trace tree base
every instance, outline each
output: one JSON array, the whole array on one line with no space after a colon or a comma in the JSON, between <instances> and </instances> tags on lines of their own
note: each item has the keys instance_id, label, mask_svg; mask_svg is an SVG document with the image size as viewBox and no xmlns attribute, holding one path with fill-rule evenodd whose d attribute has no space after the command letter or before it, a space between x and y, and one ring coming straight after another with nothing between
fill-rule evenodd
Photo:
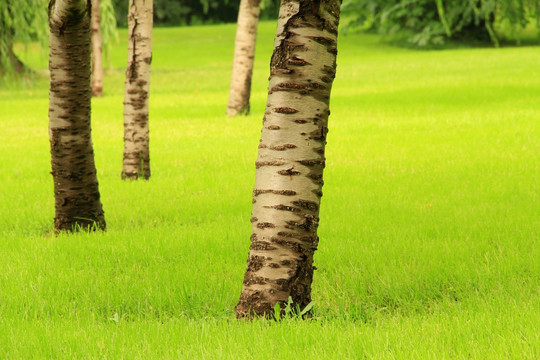
<instances>
[{"instance_id":1,"label":"tree base","mask_svg":"<svg viewBox=\"0 0 540 360\"><path fill-rule=\"evenodd\" d=\"M128 172L122 171L121 176L122 180L137 180L141 179L145 180L149 180L150 176L150 172L148 169L148 171L141 174L142 173L134 172Z\"/></svg>"},{"instance_id":2,"label":"tree base","mask_svg":"<svg viewBox=\"0 0 540 360\"><path fill-rule=\"evenodd\" d=\"M55 234L63 231L67 232L71 232L88 231L106 230L106 225L105 220L103 215L102 215L95 219L83 218L76 219L60 218L55 218Z\"/></svg>"}]
</instances>

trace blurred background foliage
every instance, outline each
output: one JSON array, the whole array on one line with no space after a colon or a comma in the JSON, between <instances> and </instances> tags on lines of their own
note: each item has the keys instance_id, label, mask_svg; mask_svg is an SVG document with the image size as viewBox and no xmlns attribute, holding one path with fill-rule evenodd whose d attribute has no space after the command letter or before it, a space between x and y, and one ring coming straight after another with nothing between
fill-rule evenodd
<instances>
[{"instance_id":1,"label":"blurred background foliage","mask_svg":"<svg viewBox=\"0 0 540 360\"><path fill-rule=\"evenodd\" d=\"M502 38L512 39L519 43L520 39L519 32L534 22L538 30L540 26L540 0L345 0L343 4L343 13L351 18L347 25L347 30L353 29L380 33L391 39L400 41L404 40L412 45L421 47L437 45L441 45L448 41L489 42L498 47Z\"/></svg>"},{"instance_id":2,"label":"blurred background foliage","mask_svg":"<svg viewBox=\"0 0 540 360\"><path fill-rule=\"evenodd\" d=\"M0 0L0 79L8 77L14 74L32 72L18 58L13 49L13 45L17 43L27 44L38 41L43 49L47 49L49 29L48 28L48 9L43 0ZM116 17L114 9L113 0L100 0L101 20L102 37L104 54L107 60L110 48L118 38Z\"/></svg>"},{"instance_id":3,"label":"blurred background foliage","mask_svg":"<svg viewBox=\"0 0 540 360\"><path fill-rule=\"evenodd\" d=\"M154 0L154 24L157 26L179 26L188 25L236 22L240 0ZM261 0L261 19L270 19L277 18L280 0ZM122 27L127 27L128 0L113 0L117 22Z\"/></svg>"},{"instance_id":4,"label":"blurred background foliage","mask_svg":"<svg viewBox=\"0 0 540 360\"><path fill-rule=\"evenodd\" d=\"M28 43L36 40L46 43L47 37L47 11L42 0L0 0L0 76L10 71L14 70L18 72L28 71L23 64L17 57L13 51L13 44L16 42Z\"/></svg>"}]
</instances>

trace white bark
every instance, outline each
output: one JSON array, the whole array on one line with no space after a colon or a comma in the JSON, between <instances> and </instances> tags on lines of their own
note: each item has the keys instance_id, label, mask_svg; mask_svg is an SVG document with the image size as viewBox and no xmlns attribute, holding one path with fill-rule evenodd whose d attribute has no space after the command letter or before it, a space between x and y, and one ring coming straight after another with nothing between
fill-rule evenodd
<instances>
[{"instance_id":1,"label":"white bark","mask_svg":"<svg viewBox=\"0 0 540 360\"><path fill-rule=\"evenodd\" d=\"M124 110L124 148L122 178L138 179L140 176L146 179L150 178L149 135L149 97L152 54L153 0L130 0L130 4L128 21L129 31L128 60L126 75Z\"/></svg>"},{"instance_id":2,"label":"white bark","mask_svg":"<svg viewBox=\"0 0 540 360\"><path fill-rule=\"evenodd\" d=\"M91 87L93 96L99 97L102 96L103 84L103 76L102 41L100 23L100 0L92 0L91 34L92 42L92 68Z\"/></svg>"},{"instance_id":3,"label":"white bark","mask_svg":"<svg viewBox=\"0 0 540 360\"><path fill-rule=\"evenodd\" d=\"M249 113L250 107L250 95L257 34L257 29L260 11L260 0L241 0L238 17L233 66L227 114L231 116Z\"/></svg>"},{"instance_id":4,"label":"white bark","mask_svg":"<svg viewBox=\"0 0 540 360\"><path fill-rule=\"evenodd\" d=\"M283 0L280 13L274 52L272 56L268 98L259 148L253 201L252 240L243 290L236 311L238 316L271 314L276 303L285 304L290 296L295 304L302 308L308 305L311 300L311 285L313 273L313 255L318 243L317 229L319 220L320 199L322 195L324 158L329 110L329 100L332 83L335 76L337 48L337 33L340 5L338 0L316 2L305 0Z\"/></svg>"}]
</instances>

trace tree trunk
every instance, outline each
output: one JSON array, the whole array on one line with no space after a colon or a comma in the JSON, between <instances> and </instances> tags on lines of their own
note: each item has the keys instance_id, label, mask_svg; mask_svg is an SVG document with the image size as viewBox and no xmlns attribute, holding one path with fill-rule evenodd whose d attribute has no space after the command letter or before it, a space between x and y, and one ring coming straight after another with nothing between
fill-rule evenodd
<instances>
[{"instance_id":1,"label":"tree trunk","mask_svg":"<svg viewBox=\"0 0 540 360\"><path fill-rule=\"evenodd\" d=\"M2 16L0 14L0 30L2 33L2 38L0 38L0 75L12 71L18 74L25 73L32 73L31 69L26 66L15 54L13 48L13 30L7 27L4 21ZM9 3L8 8L9 10Z\"/></svg>"},{"instance_id":2,"label":"tree trunk","mask_svg":"<svg viewBox=\"0 0 540 360\"><path fill-rule=\"evenodd\" d=\"M256 165L255 188L253 194L253 203L251 244L243 288L236 310L237 317L258 315L271 317L276 302L283 308L290 296L293 302L293 307L303 309L311 302L311 286L313 274L313 255L318 243L317 229L319 221L319 208L323 182L324 154L326 140L330 92L336 70L337 33L341 0L312 1L304 0L282 0L274 49L270 66L269 92Z\"/></svg>"},{"instance_id":3,"label":"tree trunk","mask_svg":"<svg viewBox=\"0 0 540 360\"><path fill-rule=\"evenodd\" d=\"M70 231L82 229L105 229L105 221L98 186L91 136L90 43L90 4L85 0L50 0L49 6L50 52L49 65L50 79L49 128L52 170L55 198L55 231L65 230Z\"/></svg>"},{"instance_id":4,"label":"tree trunk","mask_svg":"<svg viewBox=\"0 0 540 360\"><path fill-rule=\"evenodd\" d=\"M250 109L250 96L256 41L258 21L260 12L260 0L241 0L238 17L234 56L229 99L227 110L227 115L233 116L243 114L248 114Z\"/></svg>"},{"instance_id":5,"label":"tree trunk","mask_svg":"<svg viewBox=\"0 0 540 360\"><path fill-rule=\"evenodd\" d=\"M92 81L91 85L92 91L92 95L96 97L102 97L103 81L103 71L102 48L102 41L100 23L100 0L92 0L91 32L92 46L92 75L91 77Z\"/></svg>"},{"instance_id":6,"label":"tree trunk","mask_svg":"<svg viewBox=\"0 0 540 360\"><path fill-rule=\"evenodd\" d=\"M13 46L10 42L7 46L6 56L0 52L0 59L6 58L6 66L4 67L0 61L0 74L10 71L12 71L18 74L26 73L30 73L33 71L25 65L16 55L13 50Z\"/></svg>"},{"instance_id":7,"label":"tree trunk","mask_svg":"<svg viewBox=\"0 0 540 360\"><path fill-rule=\"evenodd\" d=\"M128 24L129 32L128 61L126 75L124 109L124 148L122 178L127 179L150 178L149 137L149 90L152 50L153 0L130 0L129 7Z\"/></svg>"}]
</instances>

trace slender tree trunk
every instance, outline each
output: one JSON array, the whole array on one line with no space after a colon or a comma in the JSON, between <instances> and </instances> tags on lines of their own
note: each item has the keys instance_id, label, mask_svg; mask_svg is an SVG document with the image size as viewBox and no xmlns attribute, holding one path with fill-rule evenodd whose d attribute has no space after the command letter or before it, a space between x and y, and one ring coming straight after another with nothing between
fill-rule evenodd
<instances>
[{"instance_id":1,"label":"slender tree trunk","mask_svg":"<svg viewBox=\"0 0 540 360\"><path fill-rule=\"evenodd\" d=\"M91 85L92 91L92 95L96 97L101 97L103 88L103 71L102 48L102 41L100 23L100 0L92 0L91 32L92 46L92 81Z\"/></svg>"},{"instance_id":2,"label":"slender tree trunk","mask_svg":"<svg viewBox=\"0 0 540 360\"><path fill-rule=\"evenodd\" d=\"M313 255L318 243L317 229L319 221L319 208L323 182L324 154L326 140L330 92L336 70L337 32L341 0L310 1L306 0L282 0L274 50L271 61L270 70L269 92L256 165L255 188L253 194L253 203L251 244L243 288L236 310L237 317L257 315L271 316L276 302L283 306L291 296L294 308L304 309L311 301L311 286L313 275Z\"/></svg>"},{"instance_id":3,"label":"slender tree trunk","mask_svg":"<svg viewBox=\"0 0 540 360\"><path fill-rule=\"evenodd\" d=\"M3 30L0 41L0 75L5 73L7 71L11 70L19 74L25 72L31 72L30 68L29 68L18 58L14 52L13 47L13 30L7 27L3 19L0 15L0 30ZM9 10L9 3L8 8Z\"/></svg>"},{"instance_id":4,"label":"slender tree trunk","mask_svg":"<svg viewBox=\"0 0 540 360\"><path fill-rule=\"evenodd\" d=\"M129 5L128 25L129 31L128 61L126 75L124 109L124 148L122 178L137 179L142 176L147 180L150 176L149 138L149 90L152 53L153 0L130 0Z\"/></svg>"},{"instance_id":5,"label":"slender tree trunk","mask_svg":"<svg viewBox=\"0 0 540 360\"><path fill-rule=\"evenodd\" d=\"M238 17L233 66L228 106L227 109L227 115L233 116L243 114L248 114L250 109L250 95L257 34L257 29L260 11L260 0L241 0Z\"/></svg>"},{"instance_id":6,"label":"slender tree trunk","mask_svg":"<svg viewBox=\"0 0 540 360\"><path fill-rule=\"evenodd\" d=\"M12 69L15 73L19 74L24 73L32 73L31 69L26 66L16 55L13 50L12 44L8 44L7 48L6 55L0 53L0 58L7 57L7 69L4 68L0 62L0 74L4 73L7 70Z\"/></svg>"},{"instance_id":7,"label":"slender tree trunk","mask_svg":"<svg viewBox=\"0 0 540 360\"><path fill-rule=\"evenodd\" d=\"M49 61L50 81L49 128L52 170L55 198L55 230L100 229L105 229L105 221L98 187L91 135L90 109L91 105L90 72L90 3L85 0L50 0L49 5L50 53Z\"/></svg>"}]
</instances>

